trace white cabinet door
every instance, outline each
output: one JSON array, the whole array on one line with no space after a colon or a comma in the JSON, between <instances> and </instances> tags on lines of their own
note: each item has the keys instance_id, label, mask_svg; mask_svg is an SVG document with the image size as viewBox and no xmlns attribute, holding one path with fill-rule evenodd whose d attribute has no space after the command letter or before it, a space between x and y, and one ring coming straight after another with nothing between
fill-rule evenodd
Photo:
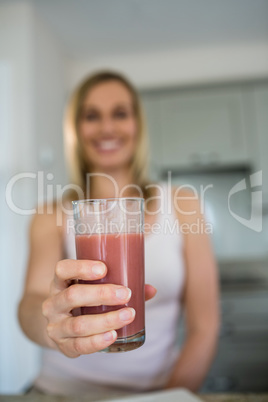
<instances>
[{"instance_id":1,"label":"white cabinet door","mask_svg":"<svg viewBox=\"0 0 268 402\"><path fill-rule=\"evenodd\" d=\"M163 150L163 167L167 168L172 167L187 167L199 165L204 166L209 164L224 165L237 165L246 162L248 159L243 122L242 95L240 89L218 88L212 89L205 89L198 91L179 91L161 96L161 123Z\"/></svg>"},{"instance_id":2,"label":"white cabinet door","mask_svg":"<svg viewBox=\"0 0 268 402\"><path fill-rule=\"evenodd\" d=\"M258 140L259 148L258 158L256 161L256 168L262 170L263 174L263 198L265 203L268 204L268 148L268 86L267 84L264 86L256 86L253 92L254 103L255 107L256 127L256 131Z\"/></svg>"}]
</instances>

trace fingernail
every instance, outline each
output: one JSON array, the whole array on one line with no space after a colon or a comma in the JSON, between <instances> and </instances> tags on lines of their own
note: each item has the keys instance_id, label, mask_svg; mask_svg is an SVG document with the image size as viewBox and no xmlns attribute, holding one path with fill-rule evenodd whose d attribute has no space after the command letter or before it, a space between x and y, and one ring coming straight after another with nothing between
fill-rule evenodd
<instances>
[{"instance_id":1,"label":"fingernail","mask_svg":"<svg viewBox=\"0 0 268 402\"><path fill-rule=\"evenodd\" d=\"M114 330L107 332L103 334L103 337L105 341L113 341L111 340L115 339L116 335L116 331Z\"/></svg>"},{"instance_id":2,"label":"fingernail","mask_svg":"<svg viewBox=\"0 0 268 402\"><path fill-rule=\"evenodd\" d=\"M98 263L98 264L93 265L92 270L93 273L98 276L101 275L103 275L105 271L105 268L103 264L102 263Z\"/></svg>"},{"instance_id":3,"label":"fingernail","mask_svg":"<svg viewBox=\"0 0 268 402\"><path fill-rule=\"evenodd\" d=\"M131 289L125 287L121 287L116 290L116 297L121 300L125 300L130 298L131 296Z\"/></svg>"},{"instance_id":4,"label":"fingernail","mask_svg":"<svg viewBox=\"0 0 268 402\"><path fill-rule=\"evenodd\" d=\"M125 309L121 311L120 310L119 317L122 322L123 321L127 321L134 317L136 313L134 309L132 308L127 308L129 309Z\"/></svg>"}]
</instances>

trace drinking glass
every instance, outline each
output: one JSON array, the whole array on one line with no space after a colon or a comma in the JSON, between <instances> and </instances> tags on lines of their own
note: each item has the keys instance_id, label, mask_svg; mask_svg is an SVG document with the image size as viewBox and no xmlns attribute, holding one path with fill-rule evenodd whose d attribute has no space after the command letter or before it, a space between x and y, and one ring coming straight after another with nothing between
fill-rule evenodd
<instances>
[{"instance_id":1,"label":"drinking glass","mask_svg":"<svg viewBox=\"0 0 268 402\"><path fill-rule=\"evenodd\" d=\"M82 306L76 314L100 314L120 309L124 307L133 307L137 313L133 322L117 330L118 338L113 344L102 350L102 352L123 352L132 350L142 346L145 341L145 307L144 284L144 198L109 198L107 199L93 199L73 201L73 206L75 230L75 238L77 259L99 260L105 263L107 267L107 273L105 277L99 280L89 281L78 280L77 283L96 284L114 284L121 285L131 288L132 294L129 303L114 306L101 305L97 306Z\"/></svg>"}]
</instances>

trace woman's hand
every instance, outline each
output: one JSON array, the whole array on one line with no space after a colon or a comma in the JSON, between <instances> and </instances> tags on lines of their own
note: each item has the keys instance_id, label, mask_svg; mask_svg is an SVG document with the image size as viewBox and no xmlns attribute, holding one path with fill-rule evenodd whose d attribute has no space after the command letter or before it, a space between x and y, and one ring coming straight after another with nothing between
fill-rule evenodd
<instances>
[{"instance_id":1,"label":"woman's hand","mask_svg":"<svg viewBox=\"0 0 268 402\"><path fill-rule=\"evenodd\" d=\"M133 308L125 307L119 310L101 314L73 316L70 312L74 309L83 306L114 305L126 304L131 299L131 291L126 287L118 285L108 284L76 284L70 285L74 279L87 280L87 281L101 279L106 275L107 271L105 264L99 261L83 260L61 260L57 264L53 281L52 280L50 291L50 297L43 302L42 307L42 311L48 322L47 327L47 332L49 337L57 348L64 354L69 357L77 357L80 355L93 353L101 350L109 346L116 340L117 336L116 330L131 323L135 317L135 311ZM149 285L145 285L145 299L149 300L155 295L156 289Z\"/></svg>"}]
</instances>

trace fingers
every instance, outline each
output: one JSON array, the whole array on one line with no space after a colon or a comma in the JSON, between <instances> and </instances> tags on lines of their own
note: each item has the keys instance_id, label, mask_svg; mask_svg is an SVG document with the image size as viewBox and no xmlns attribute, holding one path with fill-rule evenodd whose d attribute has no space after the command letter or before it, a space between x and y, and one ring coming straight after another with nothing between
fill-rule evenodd
<instances>
[{"instance_id":1,"label":"fingers","mask_svg":"<svg viewBox=\"0 0 268 402\"><path fill-rule=\"evenodd\" d=\"M105 276L107 272L107 268L105 264L100 261L86 260L76 260L66 259L58 262L56 266L54 280L54 285L58 291L62 290L68 286L68 282L75 279L88 280L94 280L99 279Z\"/></svg>"},{"instance_id":2,"label":"fingers","mask_svg":"<svg viewBox=\"0 0 268 402\"><path fill-rule=\"evenodd\" d=\"M69 314L72 309L83 306L115 305L122 305L127 303L131 297L131 289L123 286L108 284L87 285L87 284L77 284L70 286L49 299L46 299L42 306L43 314L48 319L51 315L58 314ZM149 300L154 297L157 291L153 286L146 284L145 287L145 301Z\"/></svg>"},{"instance_id":3,"label":"fingers","mask_svg":"<svg viewBox=\"0 0 268 402\"><path fill-rule=\"evenodd\" d=\"M157 292L157 289L151 285L145 284L145 301L149 300L154 297Z\"/></svg>"},{"instance_id":4,"label":"fingers","mask_svg":"<svg viewBox=\"0 0 268 402\"><path fill-rule=\"evenodd\" d=\"M53 313L67 314L76 307L87 306L114 305L122 305L128 302L131 297L131 290L124 286L109 284L99 284L95 285L81 284L76 284L70 286L46 301L47 304L43 307L47 311L53 311Z\"/></svg>"},{"instance_id":5,"label":"fingers","mask_svg":"<svg viewBox=\"0 0 268 402\"><path fill-rule=\"evenodd\" d=\"M115 341L117 334L115 330L131 323L135 317L135 310L132 308L125 308L104 314L88 315L83 315L76 317L69 316L69 311L73 309L73 306L106 304L115 305L125 304L131 298L131 291L127 287L111 284L103 284L92 285L77 284L65 289L53 296L43 302L42 309L43 315L48 319L47 332L48 336L57 346L60 351L69 357L76 357L82 354L89 354L103 349L107 347Z\"/></svg>"},{"instance_id":6,"label":"fingers","mask_svg":"<svg viewBox=\"0 0 268 402\"><path fill-rule=\"evenodd\" d=\"M54 280L52 285L51 294L56 294L60 291L66 289L72 280L76 279L87 280L95 280L103 278L107 272L107 268L105 264L100 261L86 260L75 260L65 259L67 260L62 260L57 263L55 273ZM145 300L148 300L154 297L157 291L153 286L145 284Z\"/></svg>"},{"instance_id":7,"label":"fingers","mask_svg":"<svg viewBox=\"0 0 268 402\"><path fill-rule=\"evenodd\" d=\"M47 331L50 338L57 344L61 351L69 356L76 356L82 354L92 353L97 350L100 350L107 346L102 346L105 342L109 344L114 343L115 337L109 338L108 335L104 338L99 336L113 331L129 324L135 319L135 310L132 308L125 308L119 310L103 314L89 315L84 315L76 317L67 317L59 323L50 323L47 327Z\"/></svg>"},{"instance_id":8,"label":"fingers","mask_svg":"<svg viewBox=\"0 0 268 402\"><path fill-rule=\"evenodd\" d=\"M134 319L136 314L134 309L129 307L107 313L86 315L77 316L75 317L69 316L62 320L63 321L48 324L47 329L48 334L51 339L55 340L60 338L79 337L83 337L97 334L109 331L114 329L118 329L131 323Z\"/></svg>"},{"instance_id":9,"label":"fingers","mask_svg":"<svg viewBox=\"0 0 268 402\"><path fill-rule=\"evenodd\" d=\"M63 339L58 348L67 356L71 358L77 357L81 355L89 354L100 351L106 348L113 343L114 343L117 338L117 334L115 330L113 330L108 332L87 337L77 338L69 338Z\"/></svg>"}]
</instances>

